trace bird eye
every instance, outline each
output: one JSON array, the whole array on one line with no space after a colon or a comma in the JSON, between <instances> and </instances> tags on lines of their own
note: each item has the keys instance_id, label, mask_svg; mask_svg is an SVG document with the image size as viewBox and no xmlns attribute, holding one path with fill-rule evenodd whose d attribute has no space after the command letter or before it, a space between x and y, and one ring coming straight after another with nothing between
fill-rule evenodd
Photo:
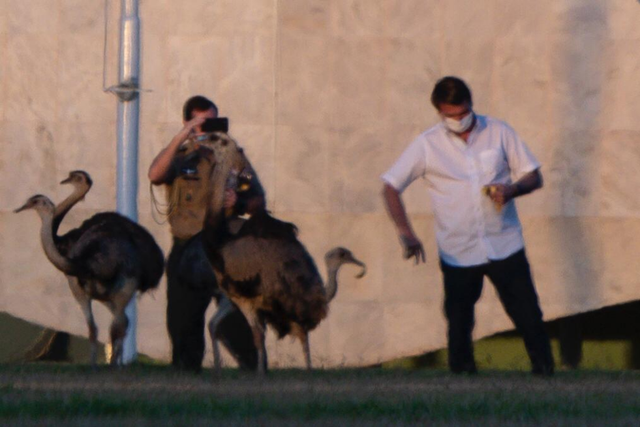
<instances>
[{"instance_id":1,"label":"bird eye","mask_svg":"<svg viewBox=\"0 0 640 427\"><path fill-rule=\"evenodd\" d=\"M221 143L223 147L226 147L228 145L228 141L225 139L223 139Z\"/></svg>"}]
</instances>

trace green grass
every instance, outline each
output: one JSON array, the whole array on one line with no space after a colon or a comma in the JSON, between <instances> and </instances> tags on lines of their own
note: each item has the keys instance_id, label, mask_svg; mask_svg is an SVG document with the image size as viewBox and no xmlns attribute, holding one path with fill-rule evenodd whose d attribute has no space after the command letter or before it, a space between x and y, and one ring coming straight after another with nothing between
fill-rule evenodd
<instances>
[{"instance_id":1,"label":"green grass","mask_svg":"<svg viewBox=\"0 0 640 427\"><path fill-rule=\"evenodd\" d=\"M522 338L518 336L494 336L474 342L474 353L476 362L479 369L526 371L530 370L530 360L526 352ZM585 370L608 370L617 371L629 369L633 366L633 341L617 339L593 341L585 340L582 344L582 358L579 368ZM384 363L383 367L395 369L399 368L410 369L430 367L428 368L446 369L447 365L448 353L447 348L424 355L399 359ZM551 343L553 355L557 365L561 359L560 354L560 345L557 339L552 339Z\"/></svg>"},{"instance_id":2,"label":"green grass","mask_svg":"<svg viewBox=\"0 0 640 427\"><path fill-rule=\"evenodd\" d=\"M0 423L45 422L56 424L88 420L93 423L174 424L220 422L240 424L258 422L265 425L300 422L322 424L405 425L415 423L468 424L506 422L513 424L568 423L637 424L640 420L640 372L561 372L553 378L537 378L521 372L489 371L473 377L451 375L441 370L422 370L354 369L305 371L295 370L272 370L264 380L248 373L225 369L220 375L207 370L199 375L175 372L165 365L138 365L121 369L53 364L0 365Z\"/></svg>"}]
</instances>

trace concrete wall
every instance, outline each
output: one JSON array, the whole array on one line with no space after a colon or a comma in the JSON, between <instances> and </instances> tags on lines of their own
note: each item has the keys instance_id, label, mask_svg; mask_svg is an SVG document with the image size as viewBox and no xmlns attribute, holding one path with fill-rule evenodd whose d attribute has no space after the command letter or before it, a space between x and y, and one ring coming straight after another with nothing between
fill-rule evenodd
<instances>
[{"instance_id":1,"label":"concrete wall","mask_svg":"<svg viewBox=\"0 0 640 427\"><path fill-rule=\"evenodd\" d=\"M168 228L152 221L146 171L153 157L181 127L180 112L184 99L198 93L211 97L231 120L232 134L244 145L267 190L268 204L278 217L297 223L301 238L319 264L325 251L338 244L348 247L369 265L369 274L358 282L348 267L341 273L341 287L328 319L310 336L315 365L361 365L424 352L445 346L445 324L441 310L442 294L430 209L421 181L405 192L406 203L427 251L428 264L417 267L401 259L400 246L381 202L379 176L415 136L438 120L427 99L435 81L444 74L460 75L473 87L476 111L504 119L516 128L542 163L546 188L517 202L545 318L550 319L640 298L640 268L636 262L640 247L640 175L635 171L640 161L640 85L636 84L640 69L640 4L632 0L487 0L479 2L456 0L193 0L186 3L169 0L141 0L142 38L142 86L153 91L141 95L139 219L168 251ZM30 321L86 335L83 318L60 273L48 263L39 246L39 220L33 212L16 215L10 212L32 194L43 193L61 201L67 190L57 184L71 169L84 169L94 177L95 187L64 223L69 228L97 211L115 208L115 98L102 92L104 4L96 0L0 0L0 171L0 309ZM169 358L164 287L142 297L139 308L139 350L160 358ZM476 338L512 328L490 285L477 308ZM119 2L109 1L107 84L115 84ZM271 365L301 365L301 348L287 339L277 343L270 337ZM101 339L107 339L109 314L97 306Z\"/></svg>"}]
</instances>

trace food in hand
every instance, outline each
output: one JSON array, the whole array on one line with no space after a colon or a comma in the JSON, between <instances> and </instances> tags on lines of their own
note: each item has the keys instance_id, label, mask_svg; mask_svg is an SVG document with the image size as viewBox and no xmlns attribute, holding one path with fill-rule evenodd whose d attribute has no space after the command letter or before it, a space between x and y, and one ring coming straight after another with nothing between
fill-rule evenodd
<instances>
[{"instance_id":1,"label":"food in hand","mask_svg":"<svg viewBox=\"0 0 640 427\"><path fill-rule=\"evenodd\" d=\"M494 201L492 196L494 195L497 190L497 186L493 185L487 185L482 188L482 190L483 194L489 197L493 200L494 205L494 206L499 213L502 209L503 205L495 200Z\"/></svg>"}]
</instances>

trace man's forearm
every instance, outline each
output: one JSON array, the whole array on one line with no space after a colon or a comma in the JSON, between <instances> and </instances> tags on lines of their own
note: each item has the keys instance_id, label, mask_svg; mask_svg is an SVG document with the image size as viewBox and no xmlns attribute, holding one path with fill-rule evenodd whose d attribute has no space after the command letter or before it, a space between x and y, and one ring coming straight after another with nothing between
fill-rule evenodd
<instances>
[{"instance_id":1,"label":"man's forearm","mask_svg":"<svg viewBox=\"0 0 640 427\"><path fill-rule=\"evenodd\" d=\"M542 187L543 183L542 176L538 169L527 174L515 183L513 184L514 188L514 198L517 197L528 194Z\"/></svg>"},{"instance_id":2,"label":"man's forearm","mask_svg":"<svg viewBox=\"0 0 640 427\"><path fill-rule=\"evenodd\" d=\"M175 156L183 142L187 139L188 135L181 132L173 138L169 145L160 152L153 161L149 169L148 176L150 180L155 186L163 183L167 177L172 163Z\"/></svg>"},{"instance_id":3,"label":"man's forearm","mask_svg":"<svg viewBox=\"0 0 640 427\"><path fill-rule=\"evenodd\" d=\"M485 187L485 194L495 203L498 208L509 202L511 200L530 193L542 187L542 177L539 170L535 170L523 176L523 177L516 182L511 184L492 184Z\"/></svg>"},{"instance_id":4,"label":"man's forearm","mask_svg":"<svg viewBox=\"0 0 640 427\"><path fill-rule=\"evenodd\" d=\"M383 198L389 215L396 226L398 233L403 236L413 236L414 234L398 191L389 184L385 184L383 188Z\"/></svg>"},{"instance_id":5,"label":"man's forearm","mask_svg":"<svg viewBox=\"0 0 640 427\"><path fill-rule=\"evenodd\" d=\"M398 191L389 184L385 184L383 190L383 196L387 210L392 220L396 226L404 251L403 255L405 259L415 258L415 265L426 262L426 256L422 244L413 231Z\"/></svg>"}]
</instances>

